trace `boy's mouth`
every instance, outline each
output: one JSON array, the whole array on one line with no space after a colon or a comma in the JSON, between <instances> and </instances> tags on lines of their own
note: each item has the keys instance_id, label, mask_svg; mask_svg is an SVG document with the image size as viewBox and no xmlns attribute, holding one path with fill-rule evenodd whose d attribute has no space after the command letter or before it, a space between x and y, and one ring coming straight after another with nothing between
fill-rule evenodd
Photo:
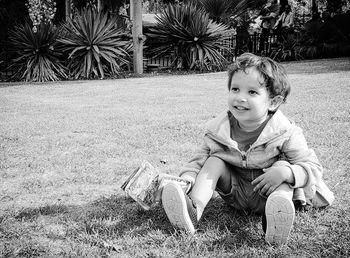
<instances>
[{"instance_id":1,"label":"boy's mouth","mask_svg":"<svg viewBox=\"0 0 350 258\"><path fill-rule=\"evenodd\" d=\"M239 111L244 111L249 110L247 107L241 106L234 106L235 109Z\"/></svg>"}]
</instances>

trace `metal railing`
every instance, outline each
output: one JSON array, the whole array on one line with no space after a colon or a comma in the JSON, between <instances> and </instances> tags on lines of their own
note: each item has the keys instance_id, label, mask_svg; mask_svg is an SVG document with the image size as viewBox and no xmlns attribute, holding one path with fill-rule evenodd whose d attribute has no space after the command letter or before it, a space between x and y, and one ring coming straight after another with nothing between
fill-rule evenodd
<instances>
[{"instance_id":1,"label":"metal railing","mask_svg":"<svg viewBox=\"0 0 350 258\"><path fill-rule=\"evenodd\" d=\"M0 81L5 81L9 79L14 73L14 72L13 68L9 67L10 61L10 60L7 54L5 53L1 53L0 56Z\"/></svg>"}]
</instances>

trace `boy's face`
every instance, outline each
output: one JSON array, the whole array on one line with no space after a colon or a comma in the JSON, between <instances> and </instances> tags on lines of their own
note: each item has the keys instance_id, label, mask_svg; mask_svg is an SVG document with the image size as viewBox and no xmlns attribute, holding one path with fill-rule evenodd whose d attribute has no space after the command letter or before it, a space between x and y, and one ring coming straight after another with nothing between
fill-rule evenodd
<instances>
[{"instance_id":1,"label":"boy's face","mask_svg":"<svg viewBox=\"0 0 350 258\"><path fill-rule=\"evenodd\" d=\"M275 110L281 102L279 102L279 96L270 99L267 89L263 84L264 80L262 75L253 66L243 71L237 71L233 76L228 98L228 103L229 109L238 122L240 126L243 130L252 131L258 128L266 119L269 111Z\"/></svg>"}]
</instances>

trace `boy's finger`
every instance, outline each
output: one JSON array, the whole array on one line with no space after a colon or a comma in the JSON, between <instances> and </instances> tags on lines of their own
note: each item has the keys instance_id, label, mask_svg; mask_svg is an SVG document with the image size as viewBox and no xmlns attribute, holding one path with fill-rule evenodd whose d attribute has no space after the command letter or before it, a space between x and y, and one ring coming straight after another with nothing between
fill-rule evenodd
<instances>
[{"instance_id":1,"label":"boy's finger","mask_svg":"<svg viewBox=\"0 0 350 258\"><path fill-rule=\"evenodd\" d=\"M263 176L260 176L258 177L251 182L252 185L256 185L257 184L263 180Z\"/></svg>"},{"instance_id":2,"label":"boy's finger","mask_svg":"<svg viewBox=\"0 0 350 258\"><path fill-rule=\"evenodd\" d=\"M253 189L253 191L257 192L255 191L261 191L261 188L265 187L263 186L265 185L261 182L257 184Z\"/></svg>"}]
</instances>

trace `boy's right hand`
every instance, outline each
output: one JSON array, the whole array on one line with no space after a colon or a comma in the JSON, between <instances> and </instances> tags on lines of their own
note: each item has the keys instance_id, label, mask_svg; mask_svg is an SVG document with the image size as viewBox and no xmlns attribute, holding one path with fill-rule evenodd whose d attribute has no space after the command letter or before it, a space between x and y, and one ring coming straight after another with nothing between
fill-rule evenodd
<instances>
[{"instance_id":1,"label":"boy's right hand","mask_svg":"<svg viewBox=\"0 0 350 258\"><path fill-rule=\"evenodd\" d=\"M251 184L255 186L253 190L256 191L260 191L260 193L266 196L268 196L275 190L283 183L286 182L290 184L294 184L294 177L292 172L290 168L286 166L272 166L272 167L264 169L263 170L265 173L261 175L254 180L253 180Z\"/></svg>"}]
</instances>

